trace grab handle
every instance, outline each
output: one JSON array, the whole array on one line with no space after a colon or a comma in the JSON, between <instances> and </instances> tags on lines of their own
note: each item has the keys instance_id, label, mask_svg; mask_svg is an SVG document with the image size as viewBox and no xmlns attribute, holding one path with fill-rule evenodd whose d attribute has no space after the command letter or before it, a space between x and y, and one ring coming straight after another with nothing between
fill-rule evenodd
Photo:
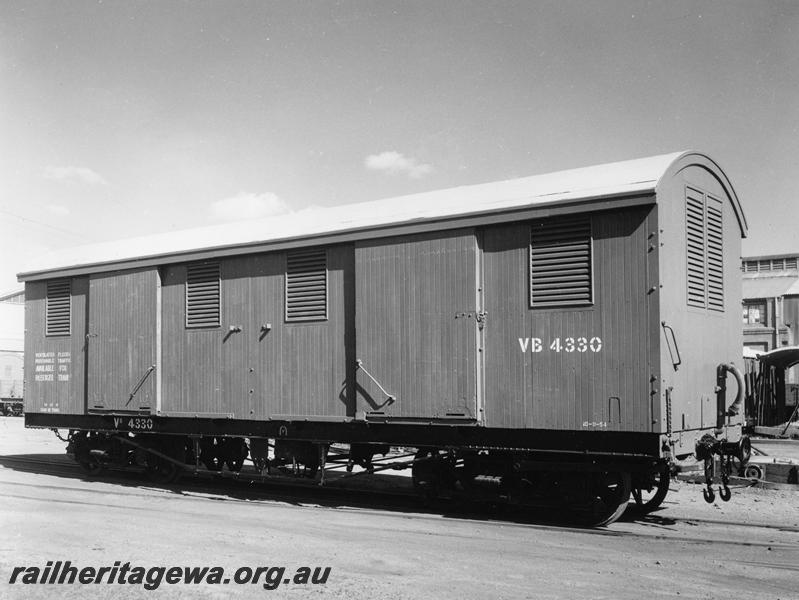
<instances>
[{"instance_id":1,"label":"grab handle","mask_svg":"<svg viewBox=\"0 0 799 600\"><path fill-rule=\"evenodd\" d=\"M681 363L681 359L675 333L672 327L668 326L664 320L661 324L664 331L664 335L666 335L666 342L675 372L678 368ZM665 333L670 332L674 348L672 351L672 344L669 343L669 336ZM675 359L675 352L676 354L676 362Z\"/></svg>"},{"instance_id":2,"label":"grab handle","mask_svg":"<svg viewBox=\"0 0 799 600\"><path fill-rule=\"evenodd\" d=\"M356 359L356 370L361 370L380 390L387 397L386 404L391 405L396 401L396 397L392 394L385 390L383 386L378 382L376 378L369 373L363 365L363 361L359 359Z\"/></svg>"}]
</instances>

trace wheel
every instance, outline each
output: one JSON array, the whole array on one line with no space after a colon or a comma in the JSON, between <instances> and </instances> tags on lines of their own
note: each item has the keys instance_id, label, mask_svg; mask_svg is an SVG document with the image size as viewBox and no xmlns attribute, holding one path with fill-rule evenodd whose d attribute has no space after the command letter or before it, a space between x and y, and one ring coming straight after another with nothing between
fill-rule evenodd
<instances>
[{"instance_id":1,"label":"wheel","mask_svg":"<svg viewBox=\"0 0 799 600\"><path fill-rule=\"evenodd\" d=\"M225 463L231 472L238 472L242 469L244 462L248 455L248 448L245 441L240 438L226 440L224 447Z\"/></svg>"},{"instance_id":2,"label":"wheel","mask_svg":"<svg viewBox=\"0 0 799 600\"><path fill-rule=\"evenodd\" d=\"M617 520L624 512L630 497L631 481L630 472L601 472L599 473L591 474L588 483L588 505L586 509L577 512L578 522L586 527L602 527L610 524Z\"/></svg>"},{"instance_id":3,"label":"wheel","mask_svg":"<svg viewBox=\"0 0 799 600\"><path fill-rule=\"evenodd\" d=\"M445 482L444 473L446 466L439 451L428 449L419 449L415 455L412 467L412 480L414 488L425 497L429 499L438 496L441 489Z\"/></svg>"},{"instance_id":4,"label":"wheel","mask_svg":"<svg viewBox=\"0 0 799 600\"><path fill-rule=\"evenodd\" d=\"M432 499L442 494L446 495L452 490L455 482L454 467L454 457L448 453L433 449L419 449L415 455L412 467L412 478L414 489L428 499Z\"/></svg>"},{"instance_id":5,"label":"wheel","mask_svg":"<svg viewBox=\"0 0 799 600\"><path fill-rule=\"evenodd\" d=\"M152 452L148 452L145 460L145 468L148 478L155 483L168 483L176 481L180 476L183 471L181 463L185 464L185 459L187 455L185 439L169 437L156 441L155 445L150 449L159 452L164 455L161 456ZM169 459L177 459L178 463Z\"/></svg>"},{"instance_id":6,"label":"wheel","mask_svg":"<svg viewBox=\"0 0 799 600\"><path fill-rule=\"evenodd\" d=\"M643 481L637 480L631 490L632 496L635 502L634 507L635 511L641 514L647 514L657 509L661 505L669 490L670 476L670 469L668 464L660 465L656 473L644 475Z\"/></svg>"},{"instance_id":7,"label":"wheel","mask_svg":"<svg viewBox=\"0 0 799 600\"><path fill-rule=\"evenodd\" d=\"M436 487L436 483L434 463L437 452L431 450L421 449L416 452L412 466L412 481L414 488L418 491L430 491Z\"/></svg>"},{"instance_id":8,"label":"wheel","mask_svg":"<svg viewBox=\"0 0 799 600\"><path fill-rule=\"evenodd\" d=\"M224 463L222 459L218 457L214 456L212 457L204 457L201 459L206 468L210 471L221 471Z\"/></svg>"},{"instance_id":9,"label":"wheel","mask_svg":"<svg viewBox=\"0 0 799 600\"><path fill-rule=\"evenodd\" d=\"M78 461L78 463L81 468L88 476L93 477L97 477L103 474L105 468L103 464L92 456L87 459Z\"/></svg>"},{"instance_id":10,"label":"wheel","mask_svg":"<svg viewBox=\"0 0 799 600\"><path fill-rule=\"evenodd\" d=\"M730 464L731 472L742 476L744 475L745 467L752 455L752 448L750 438L747 436L743 436L736 445L735 453L728 455L728 459Z\"/></svg>"},{"instance_id":11,"label":"wheel","mask_svg":"<svg viewBox=\"0 0 799 600\"><path fill-rule=\"evenodd\" d=\"M91 477L97 477L101 475L105 469L104 463L99 460L98 457L92 454L93 449L98 449L103 445L102 440L98 435L90 436L84 432L79 432L71 437L67 451L74 453L74 458L84 473Z\"/></svg>"},{"instance_id":12,"label":"wheel","mask_svg":"<svg viewBox=\"0 0 799 600\"><path fill-rule=\"evenodd\" d=\"M750 479L754 479L758 480L763 479L763 472L761 467L755 464L750 464L745 467L744 473L744 477Z\"/></svg>"},{"instance_id":13,"label":"wheel","mask_svg":"<svg viewBox=\"0 0 799 600\"><path fill-rule=\"evenodd\" d=\"M222 448L223 444L223 439L218 440L212 437L203 437L200 443L200 460L209 471L221 471L224 464L223 452Z\"/></svg>"},{"instance_id":14,"label":"wheel","mask_svg":"<svg viewBox=\"0 0 799 600\"><path fill-rule=\"evenodd\" d=\"M155 455L149 455L145 469L148 477L153 482L162 484L176 481L180 476L182 469L176 464Z\"/></svg>"}]
</instances>

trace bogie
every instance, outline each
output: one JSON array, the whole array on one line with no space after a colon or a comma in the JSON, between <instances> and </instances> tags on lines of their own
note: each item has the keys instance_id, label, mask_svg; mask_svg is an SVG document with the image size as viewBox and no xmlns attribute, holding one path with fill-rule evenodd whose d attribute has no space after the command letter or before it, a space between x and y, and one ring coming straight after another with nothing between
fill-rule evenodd
<instances>
[{"instance_id":1,"label":"bogie","mask_svg":"<svg viewBox=\"0 0 799 600\"><path fill-rule=\"evenodd\" d=\"M610 464L605 468L594 463L562 463L532 460L530 456L506 452L461 452L427 448L418 450L413 463L413 485L425 498L461 496L472 499L494 500L537 509L544 509L548 515L586 526L598 527L612 523L624 513L631 493L632 469L639 470L641 465L618 466Z\"/></svg>"}]
</instances>

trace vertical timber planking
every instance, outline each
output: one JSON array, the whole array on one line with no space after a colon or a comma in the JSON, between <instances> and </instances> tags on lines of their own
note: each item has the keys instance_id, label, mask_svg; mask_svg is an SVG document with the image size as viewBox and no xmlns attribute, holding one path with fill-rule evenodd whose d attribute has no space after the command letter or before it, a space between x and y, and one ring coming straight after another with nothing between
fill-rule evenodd
<instances>
[{"instance_id":1,"label":"vertical timber planking","mask_svg":"<svg viewBox=\"0 0 799 600\"><path fill-rule=\"evenodd\" d=\"M219 412L238 418L245 418L249 414L251 402L249 397L255 394L254 388L249 387L250 380L249 371L253 367L254 334L252 319L251 288L254 260L252 256L245 256L222 260L221 301L221 311L220 320L222 339L222 392Z\"/></svg>"},{"instance_id":2,"label":"vertical timber planking","mask_svg":"<svg viewBox=\"0 0 799 600\"><path fill-rule=\"evenodd\" d=\"M517 338L529 338L532 330L532 315L529 308L527 244L530 236L529 223L516 223L483 229L483 253L485 288L484 292L485 304L489 320L485 330L485 347L484 351L486 391L484 406L486 424L495 426L520 427L535 420L532 414L533 376L532 364L534 355L528 350L523 352Z\"/></svg>"},{"instance_id":3,"label":"vertical timber planking","mask_svg":"<svg viewBox=\"0 0 799 600\"><path fill-rule=\"evenodd\" d=\"M46 303L46 281L27 282L25 288L25 351L24 380L25 412L32 413L84 414L85 410L85 379L86 365L85 356L88 277L76 277L71 279L70 335L45 335Z\"/></svg>"},{"instance_id":4,"label":"vertical timber planking","mask_svg":"<svg viewBox=\"0 0 799 600\"><path fill-rule=\"evenodd\" d=\"M327 248L328 284L328 316L317 321L289 322L285 321L285 288L286 252L278 252L249 255L221 260L221 315L219 327L188 330L185 326L185 297L186 265L175 265L164 268L163 313L164 413L176 415L211 415L247 419L320 417L342 419L353 415L347 393L348 379L345 294L345 277L352 278L352 245L342 245Z\"/></svg>"},{"instance_id":5,"label":"vertical timber planking","mask_svg":"<svg viewBox=\"0 0 799 600\"><path fill-rule=\"evenodd\" d=\"M647 208L593 214L592 219L593 304L585 307L531 308L529 294L529 252L530 224L524 222L484 229L485 249L486 309L489 315L486 337L485 361L487 425L497 427L525 427L570 430L650 431L648 382L640 369L648 363L647 282ZM566 338L602 339L601 351L565 351ZM541 341L540 352L531 351L536 339Z\"/></svg>"},{"instance_id":6,"label":"vertical timber planking","mask_svg":"<svg viewBox=\"0 0 799 600\"><path fill-rule=\"evenodd\" d=\"M130 395L139 382L156 362L157 269L149 269L125 271L90 276L89 281L89 318L87 340L88 360L87 401L89 410L125 410L154 409L156 400L156 378L151 372L132 399Z\"/></svg>"},{"instance_id":7,"label":"vertical timber planking","mask_svg":"<svg viewBox=\"0 0 799 600\"><path fill-rule=\"evenodd\" d=\"M162 412L167 415L197 415L217 414L222 401L221 368L222 361L222 338L221 327L186 329L185 303L187 268L185 264L168 266L163 268L162 303L162 370L163 374L162 401Z\"/></svg>"},{"instance_id":8,"label":"vertical timber planking","mask_svg":"<svg viewBox=\"0 0 799 600\"><path fill-rule=\"evenodd\" d=\"M356 355L366 369L357 373L358 411L392 418L448 418L477 419L477 352L475 331L477 327L477 244L473 230L468 229L362 242L355 247L356 289ZM392 403L364 371L369 372L396 401Z\"/></svg>"}]
</instances>

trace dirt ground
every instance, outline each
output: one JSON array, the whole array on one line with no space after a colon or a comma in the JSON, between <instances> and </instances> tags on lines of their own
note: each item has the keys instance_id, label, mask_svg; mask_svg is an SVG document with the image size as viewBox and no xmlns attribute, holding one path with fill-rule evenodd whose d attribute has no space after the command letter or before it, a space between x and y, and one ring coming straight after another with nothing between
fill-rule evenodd
<instances>
[{"instance_id":1,"label":"dirt ground","mask_svg":"<svg viewBox=\"0 0 799 600\"><path fill-rule=\"evenodd\" d=\"M24 430L22 418L0 418L0 598L217 598L240 597L384 599L451 598L460 600L492 598L569 599L747 598L792 600L799 598L799 492L785 485L778 489L735 487L731 502L704 503L699 485L675 481L662 509L644 518L626 517L606 529L588 530L553 524L551 520L519 519L500 513L467 514L447 506L364 506L356 500L317 498L312 488L290 497L263 484L207 485L188 482L159 487L129 475L96 481L87 479L63 457L64 446L50 431ZM152 592L137 584L9 584L15 566L44 568L48 562L68 561L81 568L130 564L144 568L221 566L230 584L162 584ZM261 584L235 584L233 574L242 567L285 567L285 577L290 577L301 567L331 567L324 585L283 583L271 591Z\"/></svg>"}]
</instances>

